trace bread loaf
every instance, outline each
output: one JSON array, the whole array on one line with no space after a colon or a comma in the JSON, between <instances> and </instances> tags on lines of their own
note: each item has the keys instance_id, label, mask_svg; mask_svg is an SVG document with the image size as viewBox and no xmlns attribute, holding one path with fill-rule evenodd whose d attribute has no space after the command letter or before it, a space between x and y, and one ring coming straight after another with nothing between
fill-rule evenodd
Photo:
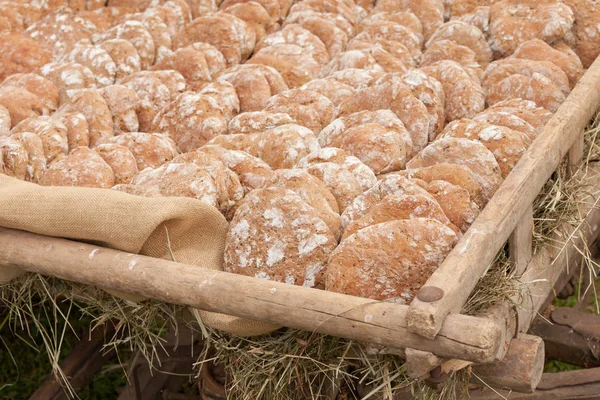
<instances>
[{"instance_id":1,"label":"bread loaf","mask_svg":"<svg viewBox=\"0 0 600 400\"><path fill-rule=\"evenodd\" d=\"M79 147L63 158L50 165L40 181L40 184L46 186L73 186L84 187L109 188L115 185L115 175L111 168L95 151L85 147Z\"/></svg>"},{"instance_id":2,"label":"bread loaf","mask_svg":"<svg viewBox=\"0 0 600 400\"><path fill-rule=\"evenodd\" d=\"M336 241L329 229L316 210L308 205L294 192L281 188L256 189L249 193L241 203L230 225L225 245L224 270L262 279L324 289L324 273L329 254L335 249Z\"/></svg>"},{"instance_id":3,"label":"bread loaf","mask_svg":"<svg viewBox=\"0 0 600 400\"><path fill-rule=\"evenodd\" d=\"M370 226L345 239L331 255L327 266L326 289L332 291L361 297L407 304L413 299L417 292L444 259L458 239L457 234L445 225L433 219L418 218L409 220L397 220Z\"/></svg>"}]
</instances>

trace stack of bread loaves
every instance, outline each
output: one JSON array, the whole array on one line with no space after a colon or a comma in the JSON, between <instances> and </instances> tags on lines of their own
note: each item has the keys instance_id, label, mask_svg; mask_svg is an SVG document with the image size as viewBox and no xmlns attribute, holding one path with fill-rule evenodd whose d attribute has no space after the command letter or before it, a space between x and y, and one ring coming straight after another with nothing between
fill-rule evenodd
<instances>
[{"instance_id":1,"label":"stack of bread loaves","mask_svg":"<svg viewBox=\"0 0 600 400\"><path fill-rule=\"evenodd\" d=\"M19 0L0 0L0 173L43 185L95 187L117 190L140 196L186 196L214 206L231 222L224 256L224 270L254 277L389 301L408 303L465 232L600 51L600 8L595 0L188 0L56 0L32 3Z\"/></svg>"}]
</instances>

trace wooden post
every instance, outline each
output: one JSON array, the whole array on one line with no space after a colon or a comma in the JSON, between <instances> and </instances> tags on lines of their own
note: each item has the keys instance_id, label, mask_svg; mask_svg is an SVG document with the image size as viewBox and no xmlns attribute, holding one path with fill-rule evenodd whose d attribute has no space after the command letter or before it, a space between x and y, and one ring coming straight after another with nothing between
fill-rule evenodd
<instances>
[{"instance_id":1,"label":"wooden post","mask_svg":"<svg viewBox=\"0 0 600 400\"><path fill-rule=\"evenodd\" d=\"M514 266L516 274L515 276L520 277L525 270L533 255L533 207L531 204L521 218L508 240L509 252L510 258Z\"/></svg>"},{"instance_id":2,"label":"wooden post","mask_svg":"<svg viewBox=\"0 0 600 400\"><path fill-rule=\"evenodd\" d=\"M407 375L411 378L418 379L428 375L431 370L440 365L444 360L431 353L407 348L405 352L406 360Z\"/></svg>"},{"instance_id":3,"label":"wooden post","mask_svg":"<svg viewBox=\"0 0 600 400\"><path fill-rule=\"evenodd\" d=\"M542 376L544 365L544 344L543 340L535 336L523 334L516 339L512 340L508 351L506 355L502 360L492 364L473 366L471 382L477 384L483 384L498 388L509 388L519 392L530 393L534 391L538 384Z\"/></svg>"},{"instance_id":4,"label":"wooden post","mask_svg":"<svg viewBox=\"0 0 600 400\"><path fill-rule=\"evenodd\" d=\"M441 298L431 302L419 300L418 296L412 301L407 316L408 328L413 332L430 339L438 334L445 318L450 313L459 312L481 276L512 233L520 220L543 186L560 163L581 132L600 105L600 57L592 65L559 109L547 124L544 130L535 140L470 228L464 235L442 264L428 280L421 290L428 290L432 287L444 294Z\"/></svg>"},{"instance_id":5,"label":"wooden post","mask_svg":"<svg viewBox=\"0 0 600 400\"><path fill-rule=\"evenodd\" d=\"M411 348L431 352L441 357L456 358L482 363L494 362L505 328L491 319L460 315L450 316L436 338L429 341L407 330L406 319L407 306L355 297L337 293L268 281L152 258L67 240L0 228L0 264L17 267L26 270L103 288L133 293L161 301L268 322L289 327L338 336L392 348Z\"/></svg>"}]
</instances>

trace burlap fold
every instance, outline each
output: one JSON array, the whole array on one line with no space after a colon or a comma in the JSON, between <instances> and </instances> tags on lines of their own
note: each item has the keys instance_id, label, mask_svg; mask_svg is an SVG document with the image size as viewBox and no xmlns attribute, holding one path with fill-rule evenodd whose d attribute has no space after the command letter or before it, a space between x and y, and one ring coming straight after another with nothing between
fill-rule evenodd
<instances>
[{"instance_id":1,"label":"burlap fold","mask_svg":"<svg viewBox=\"0 0 600 400\"><path fill-rule=\"evenodd\" d=\"M88 242L105 247L165 259L171 258L167 244L167 230L173 253L177 261L216 270L222 270L223 254L228 226L227 222L217 209L198 200L180 197L168 197L146 198L111 190L73 187L45 187L22 181L0 174L0 226L46 235ZM237 335L247 336L267 333L279 328L270 324L201 310L200 316L206 325ZM22 273L6 266L0 266L0 282L7 282Z\"/></svg>"}]
</instances>

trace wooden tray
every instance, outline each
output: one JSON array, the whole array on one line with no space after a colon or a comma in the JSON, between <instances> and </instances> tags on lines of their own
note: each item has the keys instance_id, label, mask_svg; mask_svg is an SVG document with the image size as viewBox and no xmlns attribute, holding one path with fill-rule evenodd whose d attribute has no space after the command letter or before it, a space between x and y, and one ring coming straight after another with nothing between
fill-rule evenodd
<instances>
[{"instance_id":1,"label":"wooden tray","mask_svg":"<svg viewBox=\"0 0 600 400\"><path fill-rule=\"evenodd\" d=\"M530 336L518 337L519 332L525 332L561 273L578 255L575 244L593 241L599 234L600 215L593 208L596 198L590 195L588 222L594 229L584 229L571 246L558 255L556 249L547 248L532 256L532 203L546 182L567 154L572 166L582 162L584 128L600 105L600 57L589 69L513 170L467 232L409 306L370 300L336 293L273 282L123 252L67 240L0 228L0 263L30 271L103 288L133 293L163 301L381 345L407 357L409 370L416 376L433 368L448 359L457 359L481 364L494 363L497 368L481 372L489 382L523 391L533 390L541 377L540 363L543 359L543 343L530 347L537 356L509 358L504 362L521 363L528 371L525 377L497 377L509 347L514 351L532 340ZM486 317L467 316L459 313L476 284L508 239L511 258L524 282L530 282L517 309L506 304L500 305ZM137 264L135 270L128 267L134 258ZM600 180L596 176L593 185L600 186ZM427 292L441 295L431 297ZM88 257L93 250L96 256Z\"/></svg>"}]
</instances>

